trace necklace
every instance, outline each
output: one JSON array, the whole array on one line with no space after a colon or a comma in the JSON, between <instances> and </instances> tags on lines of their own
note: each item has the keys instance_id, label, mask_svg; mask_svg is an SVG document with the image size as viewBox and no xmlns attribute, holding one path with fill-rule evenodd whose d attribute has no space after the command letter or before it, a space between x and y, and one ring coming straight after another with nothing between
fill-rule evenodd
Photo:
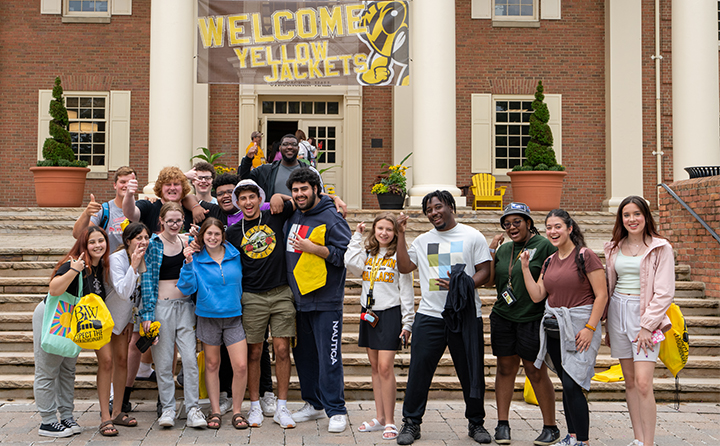
<instances>
[{"instance_id":1,"label":"necklace","mask_svg":"<svg viewBox=\"0 0 720 446\"><path fill-rule=\"evenodd\" d=\"M241 224L243 236L244 239L246 234L245 230L244 225L245 218L243 218ZM258 226L260 226L262 221L262 212L261 212L259 217L259 221L257 225Z\"/></svg>"},{"instance_id":2,"label":"necklace","mask_svg":"<svg viewBox=\"0 0 720 446\"><path fill-rule=\"evenodd\" d=\"M176 234L176 239L172 241L163 235L165 233L162 233L159 235L169 243L173 245L176 244L178 237Z\"/></svg>"},{"instance_id":3,"label":"necklace","mask_svg":"<svg viewBox=\"0 0 720 446\"><path fill-rule=\"evenodd\" d=\"M628 245L628 250L633 257L637 257L642 249L639 243L637 244L631 245L629 241L630 240L627 241ZM631 248L633 246L637 248L634 253Z\"/></svg>"}]
</instances>

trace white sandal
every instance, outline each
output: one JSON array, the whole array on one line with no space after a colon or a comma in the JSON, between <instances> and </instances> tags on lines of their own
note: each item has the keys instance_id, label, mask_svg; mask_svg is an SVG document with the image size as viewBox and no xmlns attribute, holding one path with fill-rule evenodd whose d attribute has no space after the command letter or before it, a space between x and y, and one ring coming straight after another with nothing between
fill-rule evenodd
<instances>
[{"instance_id":1,"label":"white sandal","mask_svg":"<svg viewBox=\"0 0 720 446\"><path fill-rule=\"evenodd\" d=\"M361 432L369 432L380 431L385 429L385 426L379 423L379 421L375 418L374 418L370 421L375 424L371 425L367 422L363 422L361 426L358 427L358 431Z\"/></svg>"},{"instance_id":2,"label":"white sandal","mask_svg":"<svg viewBox=\"0 0 720 446\"><path fill-rule=\"evenodd\" d=\"M396 440L398 436L399 433L396 425L392 424L387 424L383 433L382 438L385 440ZM386 434L391 434L391 436L386 436Z\"/></svg>"}]
</instances>

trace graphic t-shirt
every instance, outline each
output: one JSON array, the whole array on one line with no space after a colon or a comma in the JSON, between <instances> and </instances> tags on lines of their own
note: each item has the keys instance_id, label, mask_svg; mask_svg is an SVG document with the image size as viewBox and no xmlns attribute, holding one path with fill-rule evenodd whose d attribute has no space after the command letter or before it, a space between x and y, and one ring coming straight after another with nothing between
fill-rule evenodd
<instances>
[{"instance_id":1,"label":"graphic t-shirt","mask_svg":"<svg viewBox=\"0 0 720 446\"><path fill-rule=\"evenodd\" d=\"M103 281L103 268L101 263L96 267L91 268L91 272L88 274L86 269L83 273L83 289L81 294L78 294L78 276L76 276L67 288L66 291L72 295L82 297L87 294L93 293L98 295L104 300L106 297L106 293ZM70 262L68 261L59 267L57 271L53 277L64 275L70 271Z\"/></svg>"},{"instance_id":2,"label":"graphic t-shirt","mask_svg":"<svg viewBox=\"0 0 720 446\"><path fill-rule=\"evenodd\" d=\"M498 299L494 305L492 311L510 321L522 323L542 319L545 307L545 301L534 303L527 292L524 281L521 262L519 256L524 247L530 254L530 270L534 280L538 279L545 259L557 250L547 239L539 235L535 235L527 243L523 242L517 243L510 242L502 244L497 250L495 260L495 282L498 295ZM511 260L513 265L511 276L513 294L517 300L514 304L510 305L500 296L507 289L509 268Z\"/></svg>"},{"instance_id":3,"label":"graphic t-shirt","mask_svg":"<svg viewBox=\"0 0 720 446\"><path fill-rule=\"evenodd\" d=\"M159 222L160 213L163 203L159 200L152 202L148 200L136 200L136 206L141 212L140 221L146 225L150 231L150 234L159 233L161 229ZM192 212L183 208L184 214L184 223L183 227L185 232L188 232L193 221Z\"/></svg>"},{"instance_id":4,"label":"graphic t-shirt","mask_svg":"<svg viewBox=\"0 0 720 446\"><path fill-rule=\"evenodd\" d=\"M417 237L413 242L408 252L411 261L417 266L422 296L417 312L432 317L441 318L447 296L447 290L439 288L435 280L439 278L448 279L453 265L461 263L466 265L465 272L470 276L475 275L475 265L492 260L486 239L480 232L471 227L459 223L453 228L446 231L438 231L434 229ZM476 292L476 317L482 317L481 301Z\"/></svg>"},{"instance_id":5,"label":"graphic t-shirt","mask_svg":"<svg viewBox=\"0 0 720 446\"><path fill-rule=\"evenodd\" d=\"M114 253L118 246L122 244L122 234L123 230L121 226L126 219L121 207L118 207L113 200L108 202L109 208L107 224L107 228L104 228L107 232L109 243L108 249L110 253ZM99 227L102 220L103 208L97 213L90 217L90 221Z\"/></svg>"},{"instance_id":6,"label":"graphic t-shirt","mask_svg":"<svg viewBox=\"0 0 720 446\"><path fill-rule=\"evenodd\" d=\"M287 201L281 214L273 214L268 210L262 211L259 218L252 220L243 220L229 227L226 233L226 240L240 251L243 271L242 287L244 291L255 293L265 292L277 287L287 284L286 264L285 260L283 227L285 223L294 213L292 202Z\"/></svg>"}]
</instances>

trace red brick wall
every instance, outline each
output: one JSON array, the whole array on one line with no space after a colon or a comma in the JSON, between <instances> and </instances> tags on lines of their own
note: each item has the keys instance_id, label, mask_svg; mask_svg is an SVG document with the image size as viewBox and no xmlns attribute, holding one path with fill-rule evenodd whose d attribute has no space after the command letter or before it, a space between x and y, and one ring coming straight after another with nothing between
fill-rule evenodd
<instances>
[{"instance_id":1,"label":"red brick wall","mask_svg":"<svg viewBox=\"0 0 720 446\"><path fill-rule=\"evenodd\" d=\"M221 84L210 85L209 92L209 150L213 153L225 152L218 161L232 168L237 168L239 164L239 89L237 85ZM244 151L246 145L242 147Z\"/></svg>"},{"instance_id":2,"label":"red brick wall","mask_svg":"<svg viewBox=\"0 0 720 446\"><path fill-rule=\"evenodd\" d=\"M705 282L706 287L706 296L714 298L720 298L720 277L718 273L720 266L720 245L699 222L663 189L660 195L660 233L670 241L677 253L677 263L690 265L692 280ZM716 232L720 233L720 177L712 177L684 180L670 184L671 189L684 201Z\"/></svg>"},{"instance_id":3,"label":"red brick wall","mask_svg":"<svg viewBox=\"0 0 720 446\"><path fill-rule=\"evenodd\" d=\"M371 188L380 173L388 169L380 167L382 163L393 163L393 145L392 132L393 126L392 87L369 87L363 89L363 106L362 148L363 152L362 159L362 209L379 209L376 196L370 193ZM383 139L383 148L371 148L371 139ZM351 165L345 168L352 168Z\"/></svg>"},{"instance_id":4,"label":"red brick wall","mask_svg":"<svg viewBox=\"0 0 720 446\"><path fill-rule=\"evenodd\" d=\"M132 16L113 16L110 24L61 23L61 15L40 15L40 1L4 0L0 3L2 22L0 29L0 102L3 112L0 121L0 153L4 174L0 186L0 206L35 206L35 192L29 169L37 162L38 90L52 89L55 77L60 75L64 90L128 90L132 91L131 104L130 163L139 173L140 184L147 184L148 90L149 78L150 2L134 1ZM85 189L85 203L89 202L89 193L94 193L97 199L105 201L114 197L111 171L108 180L88 180Z\"/></svg>"}]
</instances>

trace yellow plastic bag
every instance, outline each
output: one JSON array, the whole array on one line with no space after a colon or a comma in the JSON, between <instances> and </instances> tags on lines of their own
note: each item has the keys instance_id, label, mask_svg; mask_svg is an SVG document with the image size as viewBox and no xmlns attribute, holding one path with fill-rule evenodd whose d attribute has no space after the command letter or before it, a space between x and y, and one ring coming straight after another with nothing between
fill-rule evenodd
<instances>
[{"instance_id":1,"label":"yellow plastic bag","mask_svg":"<svg viewBox=\"0 0 720 446\"><path fill-rule=\"evenodd\" d=\"M672 328L665 333L665 340L661 342L660 347L659 357L671 373L676 377L680 370L682 370L688 361L689 349L689 340L686 323L683 315L678 306L673 303L666 312L672 323Z\"/></svg>"},{"instance_id":2,"label":"yellow plastic bag","mask_svg":"<svg viewBox=\"0 0 720 446\"><path fill-rule=\"evenodd\" d=\"M526 377L524 387L523 395L525 402L534 405L538 405L538 403L534 390L528 377Z\"/></svg>"},{"instance_id":3,"label":"yellow plastic bag","mask_svg":"<svg viewBox=\"0 0 720 446\"><path fill-rule=\"evenodd\" d=\"M199 399L207 399L208 395L205 382L205 376L206 372L205 363L205 354L204 350L199 352L197 356L197 360L199 373Z\"/></svg>"},{"instance_id":4,"label":"yellow plastic bag","mask_svg":"<svg viewBox=\"0 0 720 446\"><path fill-rule=\"evenodd\" d=\"M595 374L592 379L593 381L602 382L615 382L624 381L624 378L620 364L616 364L618 365L611 366L608 370L601 372Z\"/></svg>"},{"instance_id":5,"label":"yellow plastic bag","mask_svg":"<svg viewBox=\"0 0 720 446\"><path fill-rule=\"evenodd\" d=\"M324 259L311 253L303 252L300 257L293 271L300 293L304 295L325 286L327 278L327 268ZM308 239L318 245L325 246L326 225L323 224L313 229Z\"/></svg>"},{"instance_id":6,"label":"yellow plastic bag","mask_svg":"<svg viewBox=\"0 0 720 446\"><path fill-rule=\"evenodd\" d=\"M67 336L80 347L88 349L98 350L111 340L112 331L114 327L114 322L110 313L102 298L94 293L83 296L73 310L70 323L70 330Z\"/></svg>"}]
</instances>

